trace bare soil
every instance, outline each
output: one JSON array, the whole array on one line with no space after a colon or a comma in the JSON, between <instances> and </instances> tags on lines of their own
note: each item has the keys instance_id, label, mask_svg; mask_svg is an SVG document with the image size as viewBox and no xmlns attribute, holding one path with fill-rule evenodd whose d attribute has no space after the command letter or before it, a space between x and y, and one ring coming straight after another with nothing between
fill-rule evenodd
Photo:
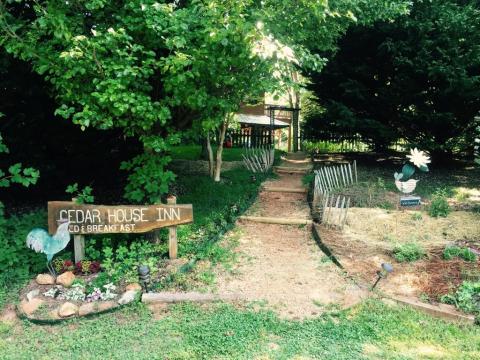
<instances>
[{"instance_id":1,"label":"bare soil","mask_svg":"<svg viewBox=\"0 0 480 360\"><path fill-rule=\"evenodd\" d=\"M366 296L366 292L358 287L352 280L348 279L342 271L325 256L313 239L310 226L302 226L267 224L248 222L237 223L236 234L240 231L241 235L235 251L238 255L238 262L228 271L217 267L217 290L220 295L236 295L249 301L264 301L282 317L300 319L314 316L332 308L344 308L354 305ZM253 216L274 216L306 219L310 218L310 210L307 203L306 194L265 192L264 190L249 212ZM278 178L265 184L277 187L298 188L302 186L302 174L280 174ZM309 166L309 162L296 157L295 167Z\"/></svg>"},{"instance_id":2,"label":"bare soil","mask_svg":"<svg viewBox=\"0 0 480 360\"><path fill-rule=\"evenodd\" d=\"M350 275L366 286L372 285L377 278L377 272L383 262L391 263L394 268L393 273L379 283L378 288L388 294L412 297L427 297L433 301L438 301L441 296L453 291L465 280L480 280L480 260L473 263L459 259L445 260L441 256L446 245L467 246L477 253L479 244L478 239L480 233L478 229L479 223L478 214L455 212L446 218L434 219L423 213L422 220L413 220L410 212L388 211L377 209L353 209L353 214L343 231L335 229L319 226L322 242L328 247ZM392 256L392 250L395 245L408 242L417 242L428 252L425 259L409 263L399 263Z\"/></svg>"}]
</instances>

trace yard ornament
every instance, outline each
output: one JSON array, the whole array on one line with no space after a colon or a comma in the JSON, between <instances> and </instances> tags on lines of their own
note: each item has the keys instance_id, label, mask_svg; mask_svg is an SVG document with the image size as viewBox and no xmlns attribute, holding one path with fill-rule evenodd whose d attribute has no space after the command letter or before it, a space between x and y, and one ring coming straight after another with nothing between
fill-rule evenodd
<instances>
[{"instance_id":1,"label":"yard ornament","mask_svg":"<svg viewBox=\"0 0 480 360\"><path fill-rule=\"evenodd\" d=\"M56 278L56 273L51 263L53 256L65 248L68 244L70 240L69 222L63 221L59 226L56 233L51 237L45 229L36 228L31 230L27 236L26 245L38 253L44 253L47 257L47 267L50 273Z\"/></svg>"},{"instance_id":2,"label":"yard ornament","mask_svg":"<svg viewBox=\"0 0 480 360\"><path fill-rule=\"evenodd\" d=\"M416 148L412 150L411 149L410 154L406 156L412 164L406 163L403 167L401 173L395 172L394 176L395 180L395 184L398 190L405 194L411 193L415 190L418 180L411 178L415 172L415 167L417 167L420 171L429 172L428 165L431 161L429 157L422 151L420 151Z\"/></svg>"}]
</instances>

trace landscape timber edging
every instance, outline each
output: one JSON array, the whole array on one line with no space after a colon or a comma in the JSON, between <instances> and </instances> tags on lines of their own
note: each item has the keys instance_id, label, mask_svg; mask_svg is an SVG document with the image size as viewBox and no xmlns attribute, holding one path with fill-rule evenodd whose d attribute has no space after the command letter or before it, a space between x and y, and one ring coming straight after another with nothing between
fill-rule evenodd
<instances>
[{"instance_id":1,"label":"landscape timber edging","mask_svg":"<svg viewBox=\"0 0 480 360\"><path fill-rule=\"evenodd\" d=\"M191 302L196 302L203 303L221 301L230 301L243 300L243 298L237 294L223 295L207 293L191 292L160 292L156 293L143 293L141 300L144 303L168 303Z\"/></svg>"},{"instance_id":2,"label":"landscape timber edging","mask_svg":"<svg viewBox=\"0 0 480 360\"><path fill-rule=\"evenodd\" d=\"M420 311L428 314L435 317L440 318L444 320L451 321L459 323L466 323L472 325L476 324L475 316L461 313L447 305L444 304L434 305L421 302L416 299L409 298L400 296L389 296L390 299L396 302L401 305L408 306Z\"/></svg>"}]
</instances>

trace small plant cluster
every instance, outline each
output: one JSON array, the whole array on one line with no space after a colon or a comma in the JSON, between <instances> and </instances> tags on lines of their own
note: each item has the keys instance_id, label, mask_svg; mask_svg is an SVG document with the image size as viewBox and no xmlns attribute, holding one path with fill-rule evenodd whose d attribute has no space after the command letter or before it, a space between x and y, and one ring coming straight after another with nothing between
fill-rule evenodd
<instances>
[{"instance_id":1,"label":"small plant cluster","mask_svg":"<svg viewBox=\"0 0 480 360\"><path fill-rule=\"evenodd\" d=\"M94 289L91 293L86 296L86 300L87 302L91 302L100 300L105 301L115 299L118 294L115 293L116 289L116 287L113 283L109 283L105 285L103 285L103 291L99 288L94 288Z\"/></svg>"},{"instance_id":2,"label":"small plant cluster","mask_svg":"<svg viewBox=\"0 0 480 360\"><path fill-rule=\"evenodd\" d=\"M431 217L447 217L451 211L450 207L448 203L448 197L447 193L445 189L437 189L434 193L429 207L428 212Z\"/></svg>"},{"instance_id":3,"label":"small plant cluster","mask_svg":"<svg viewBox=\"0 0 480 360\"><path fill-rule=\"evenodd\" d=\"M75 264L76 270L77 273L88 274L94 274L99 272L101 268L101 266L99 262L98 261L82 260Z\"/></svg>"},{"instance_id":4,"label":"small plant cluster","mask_svg":"<svg viewBox=\"0 0 480 360\"><path fill-rule=\"evenodd\" d=\"M470 249L466 247L450 246L449 246L444 249L443 254L443 258L446 260L451 260L454 258L460 258L466 261L475 262L477 261L477 255Z\"/></svg>"},{"instance_id":5,"label":"small plant cluster","mask_svg":"<svg viewBox=\"0 0 480 360\"><path fill-rule=\"evenodd\" d=\"M99 272L101 268L101 264L97 261L83 260L80 261L75 264L69 259L66 260L58 258L53 261L53 266L56 272L61 273L68 271L73 271L77 274L94 274Z\"/></svg>"},{"instance_id":6,"label":"small plant cluster","mask_svg":"<svg viewBox=\"0 0 480 360\"><path fill-rule=\"evenodd\" d=\"M474 282L464 281L455 293L442 296L441 301L445 303L455 305L459 309L467 313L480 314L480 282Z\"/></svg>"},{"instance_id":7,"label":"small plant cluster","mask_svg":"<svg viewBox=\"0 0 480 360\"><path fill-rule=\"evenodd\" d=\"M415 243L404 243L406 244L397 245L393 250L393 257L399 262L411 262L416 261L426 256L426 252L419 244Z\"/></svg>"},{"instance_id":8,"label":"small plant cluster","mask_svg":"<svg viewBox=\"0 0 480 360\"><path fill-rule=\"evenodd\" d=\"M114 299L119 295L115 292L117 287L112 283L108 283L100 287L93 287L93 290L88 291L89 287L85 285L80 282L75 282L70 289L66 289L61 286L57 286L50 289L47 292L43 293L44 296L54 298L61 300L74 301L85 301L89 302L98 301L105 301Z\"/></svg>"}]
</instances>

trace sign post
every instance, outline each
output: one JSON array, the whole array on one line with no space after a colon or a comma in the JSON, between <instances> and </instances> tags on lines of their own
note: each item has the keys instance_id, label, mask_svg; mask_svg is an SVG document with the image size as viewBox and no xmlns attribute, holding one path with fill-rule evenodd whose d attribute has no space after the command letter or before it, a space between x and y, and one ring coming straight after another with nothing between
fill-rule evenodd
<instances>
[{"instance_id":1,"label":"sign post","mask_svg":"<svg viewBox=\"0 0 480 360\"><path fill-rule=\"evenodd\" d=\"M172 259L176 259L177 257L177 251L178 247L177 238L177 228L176 226L172 226L170 227L169 228L169 258ZM167 199L167 203L171 205L177 204L176 203L176 196L172 196Z\"/></svg>"},{"instance_id":2,"label":"sign post","mask_svg":"<svg viewBox=\"0 0 480 360\"><path fill-rule=\"evenodd\" d=\"M193 208L191 204L177 206L175 197L169 197L167 205L124 205L110 206L86 204L77 204L73 202L52 201L48 203L48 217L49 233L54 235L60 222L69 221L69 232L74 235L75 262L80 261L84 256L84 235L91 234L134 233L143 233L153 231L160 228L169 227L169 252L170 258L177 258L177 239L176 226L193 222Z\"/></svg>"}]
</instances>

